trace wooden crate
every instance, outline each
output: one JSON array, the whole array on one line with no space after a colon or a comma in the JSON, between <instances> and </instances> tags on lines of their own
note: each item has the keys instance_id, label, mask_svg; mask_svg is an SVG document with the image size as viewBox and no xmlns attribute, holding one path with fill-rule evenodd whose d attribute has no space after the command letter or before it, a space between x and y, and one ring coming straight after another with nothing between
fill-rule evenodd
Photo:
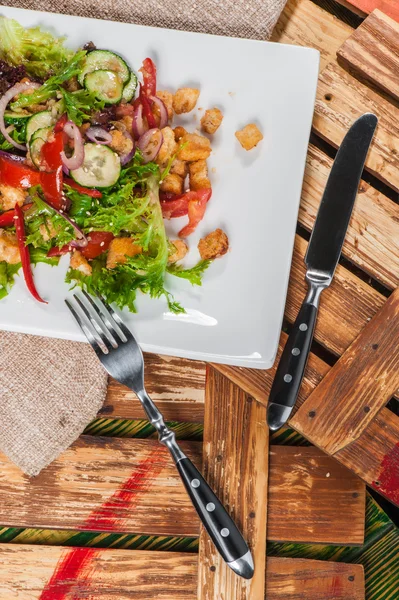
<instances>
[{"instance_id":1,"label":"wooden crate","mask_svg":"<svg viewBox=\"0 0 399 600\"><path fill-rule=\"evenodd\" d=\"M363 565L346 563L365 562L369 598L396 599L394 558L398 548L397 530L387 522L374 526L371 518L364 543L366 483L398 503L396 479L399 460L399 417L378 403L379 412L366 418L353 438L330 457L316 447L289 445L298 438L288 427L272 437L271 446L265 420L267 399L275 369L260 371L152 355L146 356L148 390L182 438L203 428L203 441L184 441L185 450L202 469L247 537L255 558L255 577L249 583L239 579L223 564L203 530L165 450L147 435L151 429L142 423L143 413L133 393L111 380L106 401L99 418L75 444L39 476L31 481L1 456L0 523L6 528L0 534L0 600L56 600L76 598L239 600L298 600L363 600L365 596ZM285 316L288 324L293 322L305 293L303 257L331 164L333 148L338 146L351 122L367 109L376 112L380 119L342 254L333 284L323 296L313 346L298 404L301 411L330 369L332 361L344 354L375 314L383 307L399 280L399 209L396 195L399 188L398 108L390 71L367 68L367 83L361 67L362 30L352 37L353 30L308 0L289 0L273 35L274 41L312 46L321 51L321 68L314 123L314 134L309 150ZM383 548L392 574L389 586L374 548ZM378 20L387 20L378 13L370 16L370 28L378 31ZM299 428L304 435L312 437L306 423ZM380 57L390 52L381 41ZM377 509L369 498L367 514ZM286 341L286 333L281 333L280 350ZM371 573L377 570L380 576L371 582ZM130 437L138 431L143 439Z\"/></svg>"}]
</instances>

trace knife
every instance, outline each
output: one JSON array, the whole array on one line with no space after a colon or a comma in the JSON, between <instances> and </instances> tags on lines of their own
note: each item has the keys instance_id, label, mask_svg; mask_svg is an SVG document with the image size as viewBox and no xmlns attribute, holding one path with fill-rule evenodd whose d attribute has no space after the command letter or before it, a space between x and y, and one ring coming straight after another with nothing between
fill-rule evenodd
<instances>
[{"instance_id":1,"label":"knife","mask_svg":"<svg viewBox=\"0 0 399 600\"><path fill-rule=\"evenodd\" d=\"M350 219L366 157L375 131L378 119L373 113L366 113L356 120L347 133L336 155L324 192L308 246L305 261L307 268L305 279L308 285L308 293L299 312L282 354L271 389L267 413L267 421L271 430L276 431L286 423L294 407L303 377L312 341L321 292L331 284L341 251Z\"/></svg>"}]
</instances>

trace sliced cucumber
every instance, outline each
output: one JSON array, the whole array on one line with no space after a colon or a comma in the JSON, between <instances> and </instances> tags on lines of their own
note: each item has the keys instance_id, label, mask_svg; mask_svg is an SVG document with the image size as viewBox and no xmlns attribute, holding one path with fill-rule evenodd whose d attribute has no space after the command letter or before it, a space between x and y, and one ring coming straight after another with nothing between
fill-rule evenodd
<instances>
[{"instance_id":1,"label":"sliced cucumber","mask_svg":"<svg viewBox=\"0 0 399 600\"><path fill-rule=\"evenodd\" d=\"M84 82L86 89L96 95L98 99L103 101L107 104L116 104L122 99L123 85L122 81L118 75L112 71L102 70L98 70L86 75Z\"/></svg>"},{"instance_id":2,"label":"sliced cucumber","mask_svg":"<svg viewBox=\"0 0 399 600\"><path fill-rule=\"evenodd\" d=\"M43 111L33 115L29 120L27 124L26 136L26 140L28 144L32 136L37 130L54 125L55 123L55 119L49 111Z\"/></svg>"},{"instance_id":3,"label":"sliced cucumber","mask_svg":"<svg viewBox=\"0 0 399 600\"><path fill-rule=\"evenodd\" d=\"M29 150L31 159L35 166L40 169L42 163L41 150L43 146L47 141L49 136L52 133L53 129L50 125L50 127L46 127L36 130L31 137L29 144Z\"/></svg>"},{"instance_id":4,"label":"sliced cucumber","mask_svg":"<svg viewBox=\"0 0 399 600\"><path fill-rule=\"evenodd\" d=\"M79 83L83 86L86 75L94 71L101 70L106 70L113 71L119 75L123 83L127 83L130 76L130 71L125 61L118 55L106 50L95 50L86 55L85 64L81 72L78 77Z\"/></svg>"},{"instance_id":5,"label":"sliced cucumber","mask_svg":"<svg viewBox=\"0 0 399 600\"><path fill-rule=\"evenodd\" d=\"M99 188L104 188L112 186L117 182L120 175L121 165L120 160L118 155L105 145L98 145L94 143L88 143L84 145L85 155L83 164L79 169L73 170L70 173L74 180L82 186L90 188L94 187Z\"/></svg>"},{"instance_id":6,"label":"sliced cucumber","mask_svg":"<svg viewBox=\"0 0 399 600\"><path fill-rule=\"evenodd\" d=\"M7 110L9 111L5 111L4 118L5 123L8 125L16 125L23 124L31 115L28 113L19 113L11 111Z\"/></svg>"},{"instance_id":7,"label":"sliced cucumber","mask_svg":"<svg viewBox=\"0 0 399 600\"><path fill-rule=\"evenodd\" d=\"M134 96L137 86L138 80L136 74L132 72L131 71L130 78L123 88L122 97L122 99L126 101L126 102L130 102Z\"/></svg>"}]
</instances>

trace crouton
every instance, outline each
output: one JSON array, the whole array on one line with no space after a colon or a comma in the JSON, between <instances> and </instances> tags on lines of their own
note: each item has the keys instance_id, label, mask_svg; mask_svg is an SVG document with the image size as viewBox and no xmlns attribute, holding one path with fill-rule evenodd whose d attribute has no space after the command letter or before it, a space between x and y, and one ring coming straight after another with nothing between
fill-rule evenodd
<instances>
[{"instance_id":1,"label":"crouton","mask_svg":"<svg viewBox=\"0 0 399 600\"><path fill-rule=\"evenodd\" d=\"M205 111L205 113L201 119L201 126L204 131L209 134L214 134L217 130L221 124L223 119L223 115L221 111L217 108L212 108L214 109L209 109Z\"/></svg>"},{"instance_id":2,"label":"crouton","mask_svg":"<svg viewBox=\"0 0 399 600\"><path fill-rule=\"evenodd\" d=\"M129 115L125 115L124 117L120 119L120 123L124 125L126 131L131 135L131 134L133 127L133 117Z\"/></svg>"},{"instance_id":3,"label":"crouton","mask_svg":"<svg viewBox=\"0 0 399 600\"><path fill-rule=\"evenodd\" d=\"M184 179L178 175L170 173L166 177L160 184L160 190L163 192L171 193L179 195L183 193L183 187Z\"/></svg>"},{"instance_id":4,"label":"crouton","mask_svg":"<svg viewBox=\"0 0 399 600\"><path fill-rule=\"evenodd\" d=\"M198 134L186 133L179 141L180 146L182 146L178 153L177 157L181 160L189 161L192 162L207 159L211 152L210 140L205 137Z\"/></svg>"},{"instance_id":5,"label":"crouton","mask_svg":"<svg viewBox=\"0 0 399 600\"><path fill-rule=\"evenodd\" d=\"M27 196L27 192L21 189L15 188L11 186L4 184L0 184L0 206L1 210L5 211L13 209L17 205L22 206Z\"/></svg>"},{"instance_id":6,"label":"crouton","mask_svg":"<svg viewBox=\"0 0 399 600\"><path fill-rule=\"evenodd\" d=\"M255 147L263 138L263 135L255 124L252 123L247 125L241 130L235 132L235 135L238 140L243 148L248 151Z\"/></svg>"},{"instance_id":7,"label":"crouton","mask_svg":"<svg viewBox=\"0 0 399 600\"><path fill-rule=\"evenodd\" d=\"M110 131L113 140L109 143L109 147L113 150L120 155L124 155L129 153L133 148L133 141L130 137L125 136L123 132L117 129Z\"/></svg>"},{"instance_id":8,"label":"crouton","mask_svg":"<svg viewBox=\"0 0 399 600\"><path fill-rule=\"evenodd\" d=\"M176 153L177 147L173 130L169 126L162 129L163 138L163 142L160 149L156 159L157 164L161 165L166 164L172 155Z\"/></svg>"},{"instance_id":9,"label":"crouton","mask_svg":"<svg viewBox=\"0 0 399 600\"><path fill-rule=\"evenodd\" d=\"M173 95L171 92L164 90L157 90L156 95L164 104L167 110L168 114L168 119L171 120L173 119L173 113L174 115L173 106Z\"/></svg>"},{"instance_id":10,"label":"crouton","mask_svg":"<svg viewBox=\"0 0 399 600\"><path fill-rule=\"evenodd\" d=\"M187 253L188 251L188 247L186 243L182 240L176 239L178 240L171 240L171 244L174 246L175 250L169 257L168 259L168 263L171 264L183 259Z\"/></svg>"},{"instance_id":11,"label":"crouton","mask_svg":"<svg viewBox=\"0 0 399 600\"><path fill-rule=\"evenodd\" d=\"M110 269L114 268L117 264L126 264L126 257L132 257L142 252L142 247L135 243L132 238L114 238L111 242L109 247L106 265L107 268Z\"/></svg>"},{"instance_id":12,"label":"crouton","mask_svg":"<svg viewBox=\"0 0 399 600\"><path fill-rule=\"evenodd\" d=\"M70 266L72 269L80 271L83 275L90 276L92 273L92 268L86 259L81 253L80 251L76 250L72 253L70 260Z\"/></svg>"},{"instance_id":13,"label":"crouton","mask_svg":"<svg viewBox=\"0 0 399 600\"><path fill-rule=\"evenodd\" d=\"M211 187L211 183L208 177L208 173L207 164L205 160L200 160L189 164L189 186L190 190L197 190Z\"/></svg>"},{"instance_id":14,"label":"crouton","mask_svg":"<svg viewBox=\"0 0 399 600\"><path fill-rule=\"evenodd\" d=\"M74 76L65 82L64 86L66 90L70 92L74 92L80 89L80 88L77 76Z\"/></svg>"},{"instance_id":15,"label":"crouton","mask_svg":"<svg viewBox=\"0 0 399 600\"><path fill-rule=\"evenodd\" d=\"M186 177L187 173L187 164L186 162L176 158L173 162L170 169L170 173L178 175L184 179Z\"/></svg>"},{"instance_id":16,"label":"crouton","mask_svg":"<svg viewBox=\"0 0 399 600\"><path fill-rule=\"evenodd\" d=\"M192 88L179 88L173 98L173 108L176 114L188 113L194 108L198 99L200 92L198 89Z\"/></svg>"},{"instance_id":17,"label":"crouton","mask_svg":"<svg viewBox=\"0 0 399 600\"><path fill-rule=\"evenodd\" d=\"M17 238L15 234L6 231L0 228L0 261L4 261L10 264L16 264L21 261L19 247Z\"/></svg>"},{"instance_id":18,"label":"crouton","mask_svg":"<svg viewBox=\"0 0 399 600\"><path fill-rule=\"evenodd\" d=\"M46 222L42 224L39 226L39 230L41 234L43 239L45 242L57 236L59 230L55 229L54 225L50 219L46 219Z\"/></svg>"},{"instance_id":19,"label":"crouton","mask_svg":"<svg viewBox=\"0 0 399 600\"><path fill-rule=\"evenodd\" d=\"M228 236L219 228L214 231L210 233L199 241L198 248L200 255L203 260L213 259L219 257L223 255L228 251L229 245Z\"/></svg>"},{"instance_id":20,"label":"crouton","mask_svg":"<svg viewBox=\"0 0 399 600\"><path fill-rule=\"evenodd\" d=\"M185 128L181 126L176 126L178 127L175 127L173 131L174 131L175 141L178 142L179 142L182 137L188 133Z\"/></svg>"}]
</instances>

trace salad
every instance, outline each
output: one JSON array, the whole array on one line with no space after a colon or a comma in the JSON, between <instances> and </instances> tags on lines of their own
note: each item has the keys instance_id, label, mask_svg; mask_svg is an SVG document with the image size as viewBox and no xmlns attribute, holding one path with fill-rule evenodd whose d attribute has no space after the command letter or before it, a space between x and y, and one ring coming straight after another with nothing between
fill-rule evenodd
<instances>
[{"instance_id":1,"label":"salad","mask_svg":"<svg viewBox=\"0 0 399 600\"><path fill-rule=\"evenodd\" d=\"M213 259L228 251L228 238L221 229L217 229L201 240L198 247L202 259L192 268L183 268L179 263L189 250L187 240L203 217L212 193L206 161L211 152L210 138L198 132L189 133L182 127L170 127L174 114L189 113L196 105L200 90L183 87L174 93L157 90L157 68L150 58L145 58L138 76L124 58L107 49L98 49L91 42L74 52L66 47L63 38L57 38L39 28L24 28L16 21L0 16L0 299L7 295L18 272L22 270L28 290L37 301L44 302L35 284L32 266L41 261L55 266L63 254L70 254L70 267L66 276L67 283L83 286L89 293L99 293L108 301L133 311L138 290L154 298L165 297L171 312L185 311L165 287L166 274L186 279L193 284L200 285L202 275ZM213 136L223 118L221 110L214 108L206 111L201 123L203 131ZM163 220L186 216L186 223L175 240L168 239Z\"/></svg>"}]
</instances>

